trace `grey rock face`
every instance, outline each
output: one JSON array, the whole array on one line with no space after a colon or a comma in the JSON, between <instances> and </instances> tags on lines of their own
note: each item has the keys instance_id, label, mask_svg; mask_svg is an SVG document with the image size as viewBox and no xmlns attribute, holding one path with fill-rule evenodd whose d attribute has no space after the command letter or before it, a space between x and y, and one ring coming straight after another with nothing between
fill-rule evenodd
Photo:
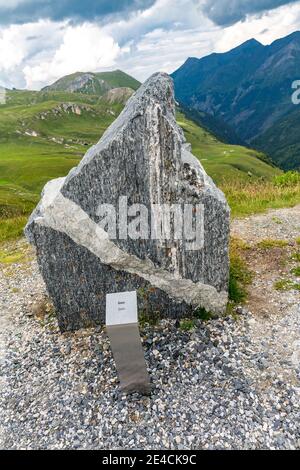
<instances>
[{"instance_id":1,"label":"grey rock face","mask_svg":"<svg viewBox=\"0 0 300 470\"><path fill-rule=\"evenodd\" d=\"M99 142L89 150L78 166L72 170L67 177L51 181L45 186L41 201L29 220L25 232L28 238L36 247L39 266L57 311L60 326L63 331L103 323L105 316L105 294L114 292L138 290L139 311L151 315L178 317L190 314L200 307L217 314L223 314L228 300L228 264L229 208L222 192L218 190L197 159L191 154L181 129L176 123L174 94L172 80L165 74L155 74L131 97L122 113L105 133ZM186 206L193 207L192 214L200 212L202 222L197 225L193 215L193 227L202 242L192 249L185 237L174 236L154 237L151 229L153 207L159 208L161 215L166 205L182 209L183 215ZM98 209L107 203L116 210L117 229L113 236L103 224L103 213ZM127 236L120 232L124 216L129 223L133 221L140 236ZM140 204L149 211L139 224L138 217L130 211L135 204ZM170 217L170 232L175 234L179 219L186 223L186 216L181 219ZM141 228L145 222L149 222L147 236ZM120 204L126 196L126 206Z\"/></svg>"},{"instance_id":2,"label":"grey rock face","mask_svg":"<svg viewBox=\"0 0 300 470\"><path fill-rule=\"evenodd\" d=\"M134 91L133 89L126 87L121 87L119 88L115 88L110 90L102 96L102 101L106 102L109 104L114 104L119 103L125 105L129 98L133 95Z\"/></svg>"}]
</instances>

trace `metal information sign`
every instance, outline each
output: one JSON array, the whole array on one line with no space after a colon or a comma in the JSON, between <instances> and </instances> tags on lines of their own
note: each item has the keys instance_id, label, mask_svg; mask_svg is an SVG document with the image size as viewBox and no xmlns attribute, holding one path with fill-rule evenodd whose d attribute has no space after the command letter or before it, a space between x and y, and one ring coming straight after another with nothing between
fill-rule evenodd
<instances>
[{"instance_id":1,"label":"metal information sign","mask_svg":"<svg viewBox=\"0 0 300 470\"><path fill-rule=\"evenodd\" d=\"M120 381L120 386L123 391L127 393L138 392L148 394L151 390L149 377L142 347L138 324L137 303L137 296L136 291L130 292L107 294L106 299L106 326Z\"/></svg>"}]
</instances>

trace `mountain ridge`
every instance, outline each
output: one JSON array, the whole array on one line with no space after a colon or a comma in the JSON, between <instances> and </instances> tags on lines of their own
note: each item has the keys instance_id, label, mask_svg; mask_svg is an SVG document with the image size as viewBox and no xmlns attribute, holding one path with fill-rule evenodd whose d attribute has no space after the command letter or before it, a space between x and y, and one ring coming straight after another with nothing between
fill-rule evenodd
<instances>
[{"instance_id":1,"label":"mountain ridge","mask_svg":"<svg viewBox=\"0 0 300 470\"><path fill-rule=\"evenodd\" d=\"M183 65L171 75L174 80L177 99L181 105L199 112L204 112L219 120L234 130L241 140L250 145L256 145L258 149L268 153L268 147L262 145L264 132L267 132L289 114L297 114L291 99L292 93L292 82L300 77L300 30L285 37L277 40L271 44L264 46L255 39L251 39L231 50L224 53L214 53L200 59L188 58ZM288 154L286 160L281 156L279 163L282 167L287 169L300 168L300 156L298 150L293 152L287 143L287 150ZM277 146L282 146L279 135L274 134L273 138L278 141L277 145L270 147L270 151L277 153Z\"/></svg>"},{"instance_id":2,"label":"mountain ridge","mask_svg":"<svg viewBox=\"0 0 300 470\"><path fill-rule=\"evenodd\" d=\"M102 96L110 90L117 88L130 88L135 91L139 87L141 83L131 76L118 69L114 71L100 72L76 72L62 77L51 84L41 89L41 91L46 92L51 91L55 91L90 94Z\"/></svg>"}]
</instances>

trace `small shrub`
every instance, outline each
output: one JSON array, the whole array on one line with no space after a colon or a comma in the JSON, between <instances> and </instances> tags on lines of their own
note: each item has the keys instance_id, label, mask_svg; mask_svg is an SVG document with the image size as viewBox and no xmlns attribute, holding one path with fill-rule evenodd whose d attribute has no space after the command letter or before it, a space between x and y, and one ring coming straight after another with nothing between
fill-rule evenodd
<instances>
[{"instance_id":1,"label":"small shrub","mask_svg":"<svg viewBox=\"0 0 300 470\"><path fill-rule=\"evenodd\" d=\"M300 245L300 238L299 236L296 240L296 244L299 245Z\"/></svg>"}]
</instances>

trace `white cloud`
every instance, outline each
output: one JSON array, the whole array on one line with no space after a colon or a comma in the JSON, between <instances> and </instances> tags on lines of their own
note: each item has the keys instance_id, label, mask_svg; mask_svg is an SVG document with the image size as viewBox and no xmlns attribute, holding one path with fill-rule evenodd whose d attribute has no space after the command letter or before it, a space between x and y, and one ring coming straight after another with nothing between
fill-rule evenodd
<instances>
[{"instance_id":1,"label":"white cloud","mask_svg":"<svg viewBox=\"0 0 300 470\"><path fill-rule=\"evenodd\" d=\"M198 28L200 23L203 32L208 24L212 24L211 21L206 19L203 15L196 0L170 0L157 0L149 9L131 15L128 20L122 20L105 25L105 29L117 39L120 44L133 39L136 43L147 34L155 30L160 29L168 31L192 28Z\"/></svg>"},{"instance_id":2,"label":"white cloud","mask_svg":"<svg viewBox=\"0 0 300 470\"><path fill-rule=\"evenodd\" d=\"M170 72L181 65L189 55L204 55L213 51L214 32L220 29L204 16L199 7L199 2L195 0L157 0L153 6L142 12L132 15L128 21L120 21L105 26L106 31L118 38L120 44L125 43L130 50L129 54L123 54L118 61L118 67L131 74L142 81L156 71Z\"/></svg>"},{"instance_id":3,"label":"white cloud","mask_svg":"<svg viewBox=\"0 0 300 470\"><path fill-rule=\"evenodd\" d=\"M250 15L260 14L266 11L270 11L283 5L292 4L298 0L217 0L219 1L211 0L200 0L202 9L207 15L210 18L217 24L223 26L233 24L246 19Z\"/></svg>"},{"instance_id":4,"label":"white cloud","mask_svg":"<svg viewBox=\"0 0 300 470\"><path fill-rule=\"evenodd\" d=\"M158 29L145 35L136 45L132 46L130 54L127 54L120 58L119 67L127 71L141 80L145 79L153 73L157 71L172 72L181 65L186 60L188 56L195 56L199 57L210 53L214 51L214 45L216 37L220 37L220 33L214 26L207 31L203 31L199 28L195 29L175 31L166 31L162 29ZM187 37L189 39L187 46Z\"/></svg>"},{"instance_id":5,"label":"white cloud","mask_svg":"<svg viewBox=\"0 0 300 470\"><path fill-rule=\"evenodd\" d=\"M27 2L27 0L9 0L9 2L6 0L0 0L0 8L3 10L12 10L16 7Z\"/></svg>"},{"instance_id":6,"label":"white cloud","mask_svg":"<svg viewBox=\"0 0 300 470\"><path fill-rule=\"evenodd\" d=\"M20 36L18 31L14 27L10 27L4 31L0 35L0 49L1 65L1 69L5 71L12 69L21 64L26 54L26 45ZM18 44L18 47L15 46Z\"/></svg>"},{"instance_id":7,"label":"white cloud","mask_svg":"<svg viewBox=\"0 0 300 470\"><path fill-rule=\"evenodd\" d=\"M14 86L19 87L23 87L26 85L23 72L24 64L29 64L39 62L44 58L55 51L58 47L63 37L63 30L67 23L59 24L44 20L38 21L40 22L21 25L12 25L8 27L0 29L0 84L10 87Z\"/></svg>"},{"instance_id":8,"label":"white cloud","mask_svg":"<svg viewBox=\"0 0 300 470\"><path fill-rule=\"evenodd\" d=\"M292 5L280 7L265 13L259 16L248 16L245 21L236 23L236 24L223 30L222 37L216 42L215 46L216 52L224 52L233 48L251 38L254 38L264 44L269 44L278 38L283 37L295 31L300 29L300 2L299 2Z\"/></svg>"},{"instance_id":9,"label":"white cloud","mask_svg":"<svg viewBox=\"0 0 300 470\"><path fill-rule=\"evenodd\" d=\"M112 37L103 33L101 28L96 25L86 23L79 26L68 26L65 30L62 43L52 56L35 66L27 65L23 70L27 86L30 88L35 88L51 82L65 75L78 71L95 71L115 65L115 61L122 51L119 46Z\"/></svg>"}]
</instances>

